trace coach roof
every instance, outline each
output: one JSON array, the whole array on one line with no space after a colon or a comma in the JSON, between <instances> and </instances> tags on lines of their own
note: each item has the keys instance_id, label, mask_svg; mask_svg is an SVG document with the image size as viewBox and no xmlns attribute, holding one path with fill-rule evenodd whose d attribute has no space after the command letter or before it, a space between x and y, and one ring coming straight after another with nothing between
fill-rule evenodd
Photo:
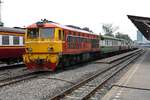
<instances>
[{"instance_id":1,"label":"coach roof","mask_svg":"<svg viewBox=\"0 0 150 100\"><path fill-rule=\"evenodd\" d=\"M0 32L6 32L19 33L25 33L25 29L20 28L16 28L4 27L0 27Z\"/></svg>"}]
</instances>

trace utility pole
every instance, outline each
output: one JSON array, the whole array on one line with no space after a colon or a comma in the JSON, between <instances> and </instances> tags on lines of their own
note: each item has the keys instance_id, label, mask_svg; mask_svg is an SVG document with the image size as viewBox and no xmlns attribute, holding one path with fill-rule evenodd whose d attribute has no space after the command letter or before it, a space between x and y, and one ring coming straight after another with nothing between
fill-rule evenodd
<instances>
[{"instance_id":1,"label":"utility pole","mask_svg":"<svg viewBox=\"0 0 150 100\"><path fill-rule=\"evenodd\" d=\"M0 0L0 23L1 21L1 5L2 1Z\"/></svg>"},{"instance_id":2,"label":"utility pole","mask_svg":"<svg viewBox=\"0 0 150 100\"><path fill-rule=\"evenodd\" d=\"M2 18L1 14L1 10L2 12L1 7L2 9L1 4L4 3L0 0L0 26L3 26L4 25L1 19L2 19L1 16Z\"/></svg>"}]
</instances>

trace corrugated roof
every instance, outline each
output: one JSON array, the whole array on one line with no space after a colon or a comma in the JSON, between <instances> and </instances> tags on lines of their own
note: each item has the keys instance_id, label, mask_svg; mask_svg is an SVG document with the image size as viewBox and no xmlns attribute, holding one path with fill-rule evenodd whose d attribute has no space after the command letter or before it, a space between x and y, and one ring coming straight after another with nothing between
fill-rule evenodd
<instances>
[{"instance_id":1,"label":"corrugated roof","mask_svg":"<svg viewBox=\"0 0 150 100\"><path fill-rule=\"evenodd\" d=\"M138 29L145 37L146 39L150 40L150 18L146 17L136 16L131 15L127 15L128 17L132 22Z\"/></svg>"}]
</instances>

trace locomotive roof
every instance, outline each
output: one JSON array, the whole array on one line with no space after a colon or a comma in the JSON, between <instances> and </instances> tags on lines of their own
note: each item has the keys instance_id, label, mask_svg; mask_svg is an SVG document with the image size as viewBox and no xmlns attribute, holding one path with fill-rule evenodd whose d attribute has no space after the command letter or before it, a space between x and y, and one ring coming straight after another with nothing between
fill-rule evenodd
<instances>
[{"instance_id":1,"label":"locomotive roof","mask_svg":"<svg viewBox=\"0 0 150 100\"><path fill-rule=\"evenodd\" d=\"M25 29L17 28L4 27L0 27L0 32L6 32L19 33L25 33Z\"/></svg>"},{"instance_id":2,"label":"locomotive roof","mask_svg":"<svg viewBox=\"0 0 150 100\"><path fill-rule=\"evenodd\" d=\"M48 27L46 28L51 27L55 28L56 27L66 29L72 31L74 31L84 33L96 35L98 34L95 34L92 32L87 31L80 29L75 28L63 25L61 25L61 24L50 21L47 22L42 24L44 25L41 27L46 27L44 28ZM39 26L35 23L31 25L26 28L36 28ZM41 23L42 23L42 22L41 21Z\"/></svg>"}]
</instances>

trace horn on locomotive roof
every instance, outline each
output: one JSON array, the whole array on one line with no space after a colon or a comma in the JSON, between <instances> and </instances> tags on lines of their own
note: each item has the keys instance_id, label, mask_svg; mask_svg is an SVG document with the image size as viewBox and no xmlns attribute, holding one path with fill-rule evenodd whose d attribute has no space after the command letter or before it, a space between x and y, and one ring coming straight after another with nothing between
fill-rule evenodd
<instances>
[{"instance_id":1,"label":"horn on locomotive roof","mask_svg":"<svg viewBox=\"0 0 150 100\"><path fill-rule=\"evenodd\" d=\"M46 19L41 19L41 22L47 23L50 22Z\"/></svg>"}]
</instances>

